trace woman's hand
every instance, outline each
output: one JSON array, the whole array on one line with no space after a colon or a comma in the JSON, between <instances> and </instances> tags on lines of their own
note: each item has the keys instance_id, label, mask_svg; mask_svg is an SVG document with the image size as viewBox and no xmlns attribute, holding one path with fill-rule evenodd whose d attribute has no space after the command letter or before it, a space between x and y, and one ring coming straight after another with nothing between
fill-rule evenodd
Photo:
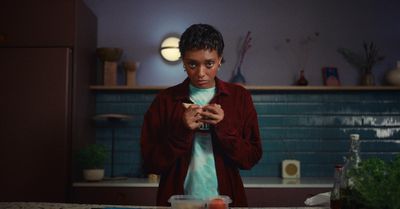
<instances>
[{"instance_id":1,"label":"woman's hand","mask_svg":"<svg viewBox=\"0 0 400 209\"><path fill-rule=\"evenodd\" d=\"M191 104L189 105L185 103L183 103L183 105L185 109L185 111L183 115L183 122L186 126L188 128L192 130L196 130L197 129L202 125L203 125L203 122L200 121L202 117L201 114L202 110L203 111L201 106L195 104Z\"/></svg>"},{"instance_id":2,"label":"woman's hand","mask_svg":"<svg viewBox=\"0 0 400 209\"><path fill-rule=\"evenodd\" d=\"M213 103L215 104L210 104L202 107L202 111L200 113L202 119L200 119L200 123L201 122L214 125L218 124L219 122L223 120L224 116L224 112L220 105Z\"/></svg>"}]
</instances>

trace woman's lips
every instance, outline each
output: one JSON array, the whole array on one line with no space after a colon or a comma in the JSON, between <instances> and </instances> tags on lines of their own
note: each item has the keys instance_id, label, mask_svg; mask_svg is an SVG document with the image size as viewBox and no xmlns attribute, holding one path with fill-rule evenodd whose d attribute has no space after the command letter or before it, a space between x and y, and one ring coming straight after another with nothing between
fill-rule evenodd
<instances>
[{"instance_id":1,"label":"woman's lips","mask_svg":"<svg viewBox=\"0 0 400 209\"><path fill-rule=\"evenodd\" d=\"M205 80L198 80L197 83L201 85L201 84L205 84L209 81Z\"/></svg>"}]
</instances>

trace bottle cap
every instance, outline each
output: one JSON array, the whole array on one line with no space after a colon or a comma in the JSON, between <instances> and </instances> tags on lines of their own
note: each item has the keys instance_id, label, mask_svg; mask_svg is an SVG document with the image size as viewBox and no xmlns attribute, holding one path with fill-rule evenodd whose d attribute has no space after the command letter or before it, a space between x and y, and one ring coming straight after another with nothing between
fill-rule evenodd
<instances>
[{"instance_id":1,"label":"bottle cap","mask_svg":"<svg viewBox=\"0 0 400 209\"><path fill-rule=\"evenodd\" d=\"M335 170L340 172L343 171L343 165L339 164L336 164L335 166Z\"/></svg>"},{"instance_id":2,"label":"bottle cap","mask_svg":"<svg viewBox=\"0 0 400 209\"><path fill-rule=\"evenodd\" d=\"M359 140L359 134L351 134L350 137L352 140Z\"/></svg>"}]
</instances>

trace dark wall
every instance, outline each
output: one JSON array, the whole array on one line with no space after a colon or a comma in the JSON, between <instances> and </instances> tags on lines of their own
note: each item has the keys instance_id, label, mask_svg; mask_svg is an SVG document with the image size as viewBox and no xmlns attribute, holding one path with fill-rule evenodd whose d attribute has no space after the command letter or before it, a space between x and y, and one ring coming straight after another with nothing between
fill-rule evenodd
<instances>
[{"instance_id":1,"label":"dark wall","mask_svg":"<svg viewBox=\"0 0 400 209\"><path fill-rule=\"evenodd\" d=\"M240 41L245 37L247 31L251 31L253 39L252 46L245 58L242 68L245 77L250 85L291 85L298 75L301 68L305 68L305 74L311 85L322 85L322 77L321 68L325 66L338 66L341 81L343 85L358 85L359 74L357 70L352 68L336 51L338 47L347 47L362 53L362 41L374 41L386 57L385 61L376 66L374 73L378 83L384 83L384 75L387 70L394 67L396 60L400 59L399 47L400 39L399 11L400 1L394 0L381 1L377 0L300 0L296 1L288 0L220 0L216 1L208 0L203 1L159 0L146 1L142 0L85 0L98 17L98 47L120 47L124 49L123 60L137 61L141 63L137 75L138 85L171 85L183 80L186 76L180 63L173 65L165 63L159 55L159 49L161 41L167 34L180 34L190 25L194 23L208 23L217 27L223 34L226 42L225 55L226 62L222 67L219 76L225 80L230 79L236 63ZM306 44L300 43L317 32L321 35L316 39ZM290 44L286 43L286 39L291 39Z\"/></svg>"},{"instance_id":2,"label":"dark wall","mask_svg":"<svg viewBox=\"0 0 400 209\"><path fill-rule=\"evenodd\" d=\"M252 91L254 103L257 110L264 154L259 163L249 171L242 171L242 176L281 176L281 161L285 159L296 159L301 161L301 176L306 177L320 176L327 177L332 177L335 164L341 164L349 149L350 134L355 133L360 134L361 141L361 155L363 159L375 156L387 160L391 159L399 153L400 147L398 140L400 136L400 93L395 91L285 91L271 90L273 91ZM140 139L140 132L144 114L156 94L154 91L117 92L100 92L96 92L96 113L118 113L132 115L133 121L118 123L98 123L96 130L96 141L110 147L112 127L115 131L116 152L114 169L116 175L141 176ZM108 161L107 170L109 176L110 170L110 161Z\"/></svg>"}]
</instances>

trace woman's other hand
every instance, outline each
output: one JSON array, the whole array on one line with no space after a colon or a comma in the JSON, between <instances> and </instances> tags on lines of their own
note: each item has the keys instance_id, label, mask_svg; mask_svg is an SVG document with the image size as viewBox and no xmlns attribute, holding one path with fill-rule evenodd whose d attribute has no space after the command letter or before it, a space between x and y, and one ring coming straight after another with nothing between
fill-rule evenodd
<instances>
[{"instance_id":1,"label":"woman's other hand","mask_svg":"<svg viewBox=\"0 0 400 209\"><path fill-rule=\"evenodd\" d=\"M201 115L202 109L202 107L198 105L194 104L191 104L189 105L185 103L183 103L183 105L185 109L185 111L183 115L183 121L187 128L194 130L198 129L198 128L204 123L200 121L202 117Z\"/></svg>"},{"instance_id":2,"label":"woman's other hand","mask_svg":"<svg viewBox=\"0 0 400 209\"><path fill-rule=\"evenodd\" d=\"M221 105L213 103L202 107L202 110L200 114L202 118L200 121L201 122L214 125L218 124L219 122L223 120L224 116L224 112L222 108L221 109Z\"/></svg>"}]
</instances>

